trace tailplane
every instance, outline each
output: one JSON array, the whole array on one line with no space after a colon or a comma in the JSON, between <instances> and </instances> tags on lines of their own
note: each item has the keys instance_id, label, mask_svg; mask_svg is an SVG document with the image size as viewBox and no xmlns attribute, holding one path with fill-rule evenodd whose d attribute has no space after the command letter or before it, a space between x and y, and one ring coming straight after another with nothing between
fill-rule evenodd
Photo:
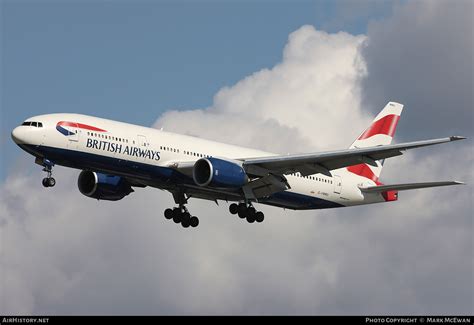
<instances>
[{"instance_id":1,"label":"tailplane","mask_svg":"<svg viewBox=\"0 0 474 325\"><path fill-rule=\"evenodd\" d=\"M360 190L364 192L373 193L380 193L388 191L396 191L409 190L425 188L434 187L446 186L459 185L464 185L465 183L457 181L443 181L439 182L413 183L397 184L387 185L375 186L365 187L361 187Z\"/></svg>"},{"instance_id":2,"label":"tailplane","mask_svg":"<svg viewBox=\"0 0 474 325\"><path fill-rule=\"evenodd\" d=\"M394 201L398 200L398 191L409 190L436 187L445 186L460 185L464 185L466 183L455 181L442 181L440 182L411 183L385 185L383 185L364 187L359 187L362 192L367 193L376 193L381 195L386 202Z\"/></svg>"},{"instance_id":3,"label":"tailplane","mask_svg":"<svg viewBox=\"0 0 474 325\"><path fill-rule=\"evenodd\" d=\"M364 148L391 144L401 113L403 109L403 105L395 102L389 102L375 118L367 129L354 141L350 147L350 149L359 148ZM378 180L382 170L383 164L383 160L376 161L376 166L370 166L367 164L361 164L348 167L347 170L350 172L369 179L373 181L378 185L380 184Z\"/></svg>"}]
</instances>

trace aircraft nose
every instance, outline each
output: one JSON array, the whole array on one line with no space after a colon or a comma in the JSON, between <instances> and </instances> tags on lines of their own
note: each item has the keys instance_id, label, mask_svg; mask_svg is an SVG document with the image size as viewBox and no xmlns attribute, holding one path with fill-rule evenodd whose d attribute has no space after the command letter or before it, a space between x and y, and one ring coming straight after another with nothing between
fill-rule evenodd
<instances>
[{"instance_id":1,"label":"aircraft nose","mask_svg":"<svg viewBox=\"0 0 474 325\"><path fill-rule=\"evenodd\" d=\"M12 131L11 136L13 140L16 144L20 144L24 142L23 140L24 136L23 137L24 129L23 131L21 127L17 127Z\"/></svg>"}]
</instances>

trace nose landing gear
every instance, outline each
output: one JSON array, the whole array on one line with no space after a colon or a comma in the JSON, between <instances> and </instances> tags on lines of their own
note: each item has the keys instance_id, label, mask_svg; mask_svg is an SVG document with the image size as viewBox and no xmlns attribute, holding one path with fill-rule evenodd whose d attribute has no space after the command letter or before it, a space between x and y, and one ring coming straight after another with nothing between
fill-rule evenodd
<instances>
[{"instance_id":1,"label":"nose landing gear","mask_svg":"<svg viewBox=\"0 0 474 325\"><path fill-rule=\"evenodd\" d=\"M37 159L35 162L43 166L43 171L47 173L47 177L43 178L42 183L43 187L51 187L55 186L56 182L54 178L52 176L52 168L55 164L53 163L47 159L40 159L42 160Z\"/></svg>"},{"instance_id":2,"label":"nose landing gear","mask_svg":"<svg viewBox=\"0 0 474 325\"><path fill-rule=\"evenodd\" d=\"M43 186L46 187L51 187L55 186L56 182L54 178L52 177L45 177L47 178L43 178L42 183Z\"/></svg>"}]
</instances>

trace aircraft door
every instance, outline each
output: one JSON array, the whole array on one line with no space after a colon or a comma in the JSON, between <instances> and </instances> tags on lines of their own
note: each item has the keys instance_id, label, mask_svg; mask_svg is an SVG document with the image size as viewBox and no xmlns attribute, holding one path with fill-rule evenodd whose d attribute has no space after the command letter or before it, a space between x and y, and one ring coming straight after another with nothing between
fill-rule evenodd
<instances>
[{"instance_id":1,"label":"aircraft door","mask_svg":"<svg viewBox=\"0 0 474 325\"><path fill-rule=\"evenodd\" d=\"M334 192L335 194L339 194L341 193L342 185L342 179L339 175L335 175L333 176L334 186Z\"/></svg>"},{"instance_id":2,"label":"aircraft door","mask_svg":"<svg viewBox=\"0 0 474 325\"><path fill-rule=\"evenodd\" d=\"M137 135L139 153L142 152L146 152L149 147L149 143L147 142L147 138L143 135ZM139 160L146 160L146 156L145 154L141 154Z\"/></svg>"},{"instance_id":3,"label":"aircraft door","mask_svg":"<svg viewBox=\"0 0 474 325\"><path fill-rule=\"evenodd\" d=\"M79 134L80 130L77 123L69 123L68 126L69 135L67 136L68 140L68 147L72 149L77 149L78 145L79 138Z\"/></svg>"}]
</instances>

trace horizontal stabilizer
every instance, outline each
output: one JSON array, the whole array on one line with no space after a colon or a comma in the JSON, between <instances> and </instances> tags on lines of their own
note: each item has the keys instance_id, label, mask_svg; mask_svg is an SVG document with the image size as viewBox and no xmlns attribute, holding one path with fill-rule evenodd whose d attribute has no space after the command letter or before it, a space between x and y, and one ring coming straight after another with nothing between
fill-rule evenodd
<instances>
[{"instance_id":1,"label":"horizontal stabilizer","mask_svg":"<svg viewBox=\"0 0 474 325\"><path fill-rule=\"evenodd\" d=\"M377 193L389 191L397 191L417 189L424 188L444 186L457 185L462 185L466 183L455 181L443 181L441 182L431 182L417 183L395 184L389 185L373 186L364 188L360 188L362 192L373 193Z\"/></svg>"}]
</instances>

